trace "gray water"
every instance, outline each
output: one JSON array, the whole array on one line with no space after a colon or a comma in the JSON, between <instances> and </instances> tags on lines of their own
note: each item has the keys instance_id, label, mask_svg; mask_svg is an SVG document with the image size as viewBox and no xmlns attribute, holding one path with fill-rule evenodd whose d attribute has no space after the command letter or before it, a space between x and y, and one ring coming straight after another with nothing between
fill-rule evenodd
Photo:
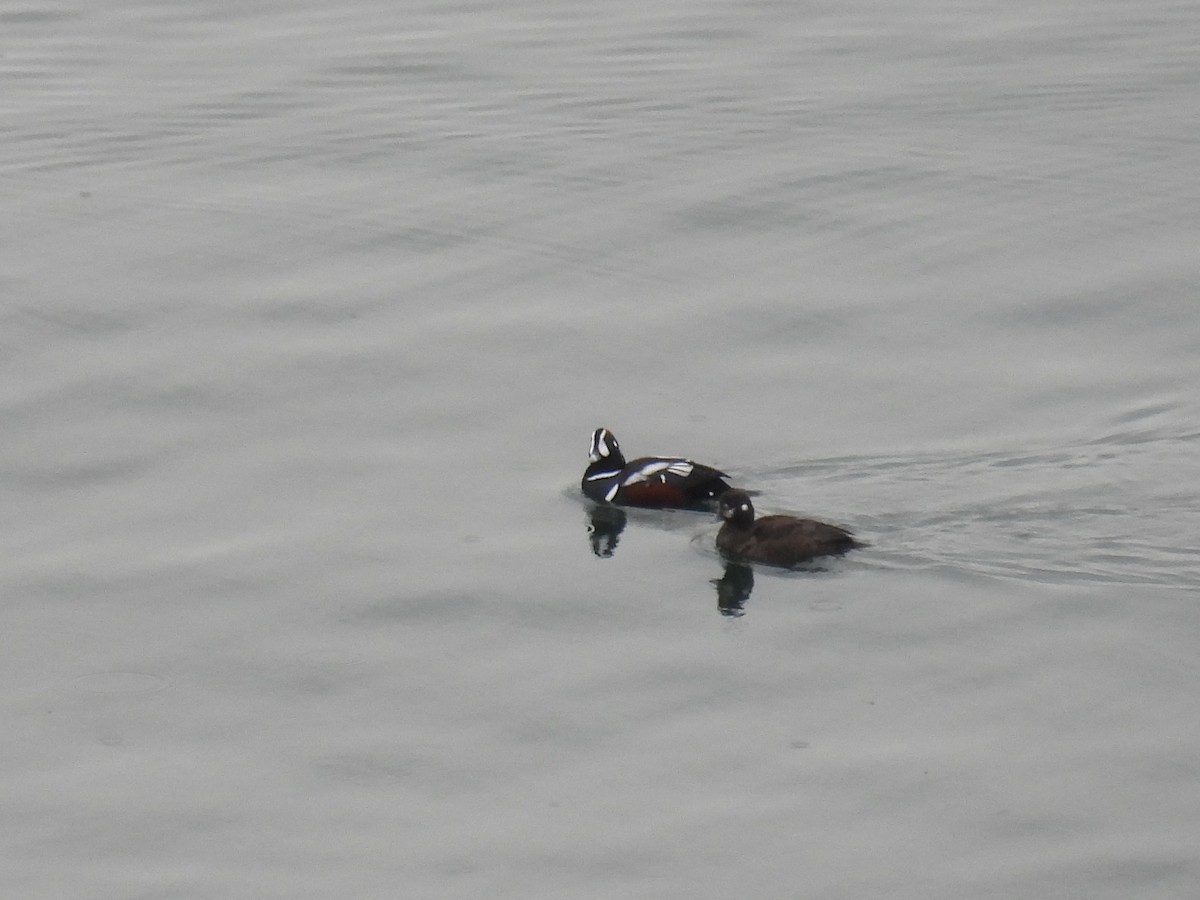
<instances>
[{"instance_id":1,"label":"gray water","mask_svg":"<svg viewBox=\"0 0 1200 900\"><path fill-rule=\"evenodd\" d=\"M1175 898L1191 896L1200 877L1200 314L1200 130L1200 11L1191 3L576 3L64 3L0 5L0 542L0 895L24 898L947 898ZM729 601L709 515L631 511L609 557L577 488L592 428L610 426L630 454L681 453L728 470L764 510L806 513L851 526L871 547L796 574L762 570Z\"/></svg>"}]
</instances>

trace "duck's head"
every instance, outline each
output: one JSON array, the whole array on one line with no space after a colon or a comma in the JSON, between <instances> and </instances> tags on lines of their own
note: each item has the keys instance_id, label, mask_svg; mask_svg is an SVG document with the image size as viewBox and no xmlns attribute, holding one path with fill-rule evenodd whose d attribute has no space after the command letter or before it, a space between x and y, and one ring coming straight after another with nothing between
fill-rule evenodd
<instances>
[{"instance_id":1,"label":"duck's head","mask_svg":"<svg viewBox=\"0 0 1200 900\"><path fill-rule=\"evenodd\" d=\"M592 435L589 456L589 460L593 463L605 460L623 464L623 456L615 436L607 428L597 428Z\"/></svg>"},{"instance_id":2,"label":"duck's head","mask_svg":"<svg viewBox=\"0 0 1200 900\"><path fill-rule=\"evenodd\" d=\"M754 522L754 509L749 494L741 490L734 489L724 492L720 497L718 503L718 514L722 520L738 525L747 526Z\"/></svg>"}]
</instances>

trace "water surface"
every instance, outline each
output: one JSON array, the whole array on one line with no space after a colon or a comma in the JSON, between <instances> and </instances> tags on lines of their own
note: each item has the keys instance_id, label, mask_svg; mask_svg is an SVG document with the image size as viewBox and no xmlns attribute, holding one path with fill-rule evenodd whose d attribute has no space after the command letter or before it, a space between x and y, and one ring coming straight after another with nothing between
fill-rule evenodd
<instances>
[{"instance_id":1,"label":"water surface","mask_svg":"<svg viewBox=\"0 0 1200 900\"><path fill-rule=\"evenodd\" d=\"M338 6L127 3L0 8L0 289L0 492L0 816L4 894L29 898L397 896L954 898L1186 896L1200 877L1200 703L1197 699L1200 336L1194 56L1200 25L1188 4L1119 0L1088 5L675 3L388 4L362 0ZM630 512L607 557L576 487L593 427L612 427L629 453L684 453L729 471L763 510L812 514L853 527L872 547L802 573L757 572L732 606L721 593L714 519L693 513Z\"/></svg>"}]
</instances>

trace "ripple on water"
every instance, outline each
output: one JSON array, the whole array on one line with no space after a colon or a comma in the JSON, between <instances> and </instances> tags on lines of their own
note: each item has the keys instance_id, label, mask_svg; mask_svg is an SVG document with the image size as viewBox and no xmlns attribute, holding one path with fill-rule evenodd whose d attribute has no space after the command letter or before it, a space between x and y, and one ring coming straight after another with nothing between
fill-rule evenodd
<instances>
[{"instance_id":1,"label":"ripple on water","mask_svg":"<svg viewBox=\"0 0 1200 900\"><path fill-rule=\"evenodd\" d=\"M1200 552L1185 539L1200 527L1200 463L1188 428L1159 423L1133 440L1088 438L1058 445L969 452L956 451L816 460L746 474L771 502L770 512L785 511L828 517L848 525L874 546L858 560L890 568L959 570L963 573L1059 584L1098 582L1200 588Z\"/></svg>"}]
</instances>

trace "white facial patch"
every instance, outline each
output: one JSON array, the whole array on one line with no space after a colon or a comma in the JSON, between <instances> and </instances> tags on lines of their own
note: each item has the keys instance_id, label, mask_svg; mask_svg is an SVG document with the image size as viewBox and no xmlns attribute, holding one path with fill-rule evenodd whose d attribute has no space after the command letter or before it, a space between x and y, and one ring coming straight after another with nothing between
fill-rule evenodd
<instances>
[{"instance_id":1,"label":"white facial patch","mask_svg":"<svg viewBox=\"0 0 1200 900\"><path fill-rule=\"evenodd\" d=\"M593 463L608 456L610 452L605 439L608 434L605 429L597 429L593 434L590 446L589 454L589 458Z\"/></svg>"}]
</instances>

